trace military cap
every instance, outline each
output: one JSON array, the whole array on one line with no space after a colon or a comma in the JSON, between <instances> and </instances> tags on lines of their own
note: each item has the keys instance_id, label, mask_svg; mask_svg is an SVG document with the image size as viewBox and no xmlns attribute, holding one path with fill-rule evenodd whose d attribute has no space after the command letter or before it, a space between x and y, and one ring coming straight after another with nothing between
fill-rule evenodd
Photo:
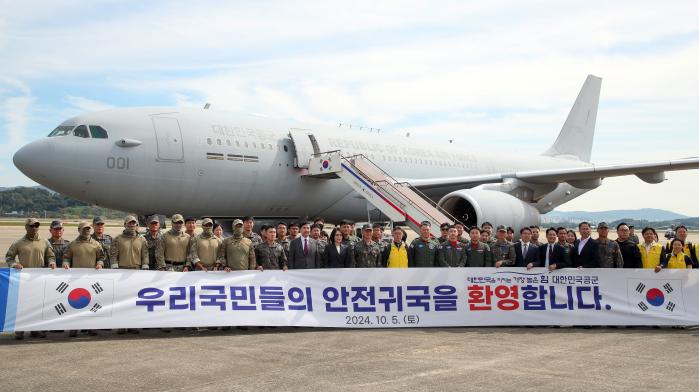
<instances>
[{"instance_id":1,"label":"military cap","mask_svg":"<svg viewBox=\"0 0 699 392\"><path fill-rule=\"evenodd\" d=\"M244 222L240 219L235 219L232 224L232 227L234 227L238 225L243 225Z\"/></svg>"},{"instance_id":2,"label":"military cap","mask_svg":"<svg viewBox=\"0 0 699 392\"><path fill-rule=\"evenodd\" d=\"M498 232L501 231L507 232L507 230L506 226L502 225L498 225L496 229Z\"/></svg>"},{"instance_id":3,"label":"military cap","mask_svg":"<svg viewBox=\"0 0 699 392\"><path fill-rule=\"evenodd\" d=\"M431 223L428 221L422 221L420 225L420 226L424 226L431 227Z\"/></svg>"},{"instance_id":4,"label":"military cap","mask_svg":"<svg viewBox=\"0 0 699 392\"><path fill-rule=\"evenodd\" d=\"M85 228L87 227L92 228L93 226L90 222L86 221L81 221L78 226L78 230L81 231Z\"/></svg>"},{"instance_id":5,"label":"military cap","mask_svg":"<svg viewBox=\"0 0 699 392\"><path fill-rule=\"evenodd\" d=\"M213 222L212 219L208 218L204 218L206 219L203 219L201 224L202 226L211 225L213 226Z\"/></svg>"},{"instance_id":6,"label":"military cap","mask_svg":"<svg viewBox=\"0 0 699 392\"><path fill-rule=\"evenodd\" d=\"M138 221L136 217L129 215L124 219L124 223L125 225L131 222L135 222L138 223Z\"/></svg>"},{"instance_id":7,"label":"military cap","mask_svg":"<svg viewBox=\"0 0 699 392\"><path fill-rule=\"evenodd\" d=\"M180 214L174 214L172 217L171 221L174 223L184 223L184 219L182 215Z\"/></svg>"},{"instance_id":8,"label":"military cap","mask_svg":"<svg viewBox=\"0 0 699 392\"><path fill-rule=\"evenodd\" d=\"M609 227L607 223L605 222L601 222L597 225L598 229L606 228L607 230Z\"/></svg>"},{"instance_id":9,"label":"military cap","mask_svg":"<svg viewBox=\"0 0 699 392\"><path fill-rule=\"evenodd\" d=\"M37 219L33 218L27 218L25 222L25 226L40 225L40 223Z\"/></svg>"},{"instance_id":10,"label":"military cap","mask_svg":"<svg viewBox=\"0 0 699 392\"><path fill-rule=\"evenodd\" d=\"M148 220L148 222L149 224L155 222L160 223L160 219L159 219L158 215L151 215Z\"/></svg>"},{"instance_id":11,"label":"military cap","mask_svg":"<svg viewBox=\"0 0 699 392\"><path fill-rule=\"evenodd\" d=\"M59 220L53 220L50 225L51 230L52 229L57 228L63 228L62 222Z\"/></svg>"},{"instance_id":12,"label":"military cap","mask_svg":"<svg viewBox=\"0 0 699 392\"><path fill-rule=\"evenodd\" d=\"M341 226L342 225L346 224L351 225L355 224L354 223L353 221L346 219L344 219L340 221Z\"/></svg>"},{"instance_id":13,"label":"military cap","mask_svg":"<svg viewBox=\"0 0 699 392\"><path fill-rule=\"evenodd\" d=\"M99 224L103 224L105 223L101 216L97 216L93 218L92 224L95 225Z\"/></svg>"},{"instance_id":14,"label":"military cap","mask_svg":"<svg viewBox=\"0 0 699 392\"><path fill-rule=\"evenodd\" d=\"M362 230L364 231L369 230L373 230L371 225L369 224L365 224L362 226Z\"/></svg>"}]
</instances>

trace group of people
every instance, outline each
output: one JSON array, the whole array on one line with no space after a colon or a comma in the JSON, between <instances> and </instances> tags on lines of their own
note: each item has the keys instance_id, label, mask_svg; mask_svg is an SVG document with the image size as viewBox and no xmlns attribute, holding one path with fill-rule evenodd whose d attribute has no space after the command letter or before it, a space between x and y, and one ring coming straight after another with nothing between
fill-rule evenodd
<instances>
[{"instance_id":1,"label":"group of people","mask_svg":"<svg viewBox=\"0 0 699 392\"><path fill-rule=\"evenodd\" d=\"M100 217L78 223L78 237L71 241L65 240L63 224L57 220L50 223L50 239L42 239L39 233L40 222L31 217L25 221L26 235L12 244L6 254L6 262L10 268L96 268L159 270L184 272L197 271L275 270L329 268L503 267L544 267L551 271L563 268L649 268L658 272L666 268L698 268L697 246L687 240L687 227L676 227L676 236L665 245L659 244L656 230L648 226L641 231L643 242L633 233L633 227L623 223L616 225L617 240L609 240L609 226L604 221L597 225L597 238L593 240L591 225L585 221L578 225L579 239L574 230L563 227L545 229L543 240L538 225L519 229L520 240L515 241L513 228L486 223L466 229L460 222L440 224L441 237L435 238L431 233L431 222L421 222L418 236L408 244L406 232L400 227L393 227L390 241L383 239L384 227L379 223L362 225L360 239L354 235L354 222L344 220L327 235L324 219L318 218L312 222L267 224L255 233L253 217L233 220L232 235L226 238L209 217L201 220L202 233L196 234L198 219L175 214L171 218L171 229L162 232L159 217L155 215L148 218L146 232L140 234L137 217L127 216L124 220L124 231L114 238L104 232L105 221ZM72 337L78 331L70 331Z\"/></svg>"}]
</instances>

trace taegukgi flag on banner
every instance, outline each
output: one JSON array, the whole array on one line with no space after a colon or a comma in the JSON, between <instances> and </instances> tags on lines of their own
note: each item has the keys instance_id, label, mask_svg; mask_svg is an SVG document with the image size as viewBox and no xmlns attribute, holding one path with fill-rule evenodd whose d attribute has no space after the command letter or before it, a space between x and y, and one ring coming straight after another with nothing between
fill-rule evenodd
<instances>
[{"instance_id":1,"label":"taegukgi flag on banner","mask_svg":"<svg viewBox=\"0 0 699 392\"><path fill-rule=\"evenodd\" d=\"M243 325L365 328L511 325L699 325L699 270L666 270L656 273L652 270L614 269L566 269L549 272L543 269L503 268L415 268L411 269L332 269L280 271L186 272L74 269L26 269L20 270L0 269L0 329L6 331L223 326Z\"/></svg>"}]
</instances>

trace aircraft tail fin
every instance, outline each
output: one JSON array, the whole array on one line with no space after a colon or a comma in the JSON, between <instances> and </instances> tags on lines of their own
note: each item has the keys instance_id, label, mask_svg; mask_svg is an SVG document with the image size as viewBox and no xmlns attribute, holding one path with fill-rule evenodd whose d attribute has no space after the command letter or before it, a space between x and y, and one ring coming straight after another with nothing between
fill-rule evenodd
<instances>
[{"instance_id":1,"label":"aircraft tail fin","mask_svg":"<svg viewBox=\"0 0 699 392\"><path fill-rule=\"evenodd\" d=\"M542 154L546 156L565 156L577 159L586 162L590 162L593 141L602 79L593 75L588 75L586 80L556 140L551 147Z\"/></svg>"}]
</instances>

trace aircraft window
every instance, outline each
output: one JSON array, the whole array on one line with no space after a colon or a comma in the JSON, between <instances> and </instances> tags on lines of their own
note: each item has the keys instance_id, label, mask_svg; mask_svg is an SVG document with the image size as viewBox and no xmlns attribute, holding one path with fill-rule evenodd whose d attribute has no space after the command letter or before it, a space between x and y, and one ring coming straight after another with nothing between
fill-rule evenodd
<instances>
[{"instance_id":1,"label":"aircraft window","mask_svg":"<svg viewBox=\"0 0 699 392\"><path fill-rule=\"evenodd\" d=\"M248 141L244 142L244 145L247 149L248 145L248 142L246 142Z\"/></svg>"},{"instance_id":2,"label":"aircraft window","mask_svg":"<svg viewBox=\"0 0 699 392\"><path fill-rule=\"evenodd\" d=\"M86 125L81 125L77 127L76 127L73 132L74 136L85 138L90 138L89 133Z\"/></svg>"},{"instance_id":3,"label":"aircraft window","mask_svg":"<svg viewBox=\"0 0 699 392\"><path fill-rule=\"evenodd\" d=\"M70 134L74 127L75 126L59 126L53 130L48 136L49 137L64 136Z\"/></svg>"},{"instance_id":4,"label":"aircraft window","mask_svg":"<svg viewBox=\"0 0 699 392\"><path fill-rule=\"evenodd\" d=\"M257 148L257 146L255 142L253 142L252 145L253 148Z\"/></svg>"},{"instance_id":5,"label":"aircraft window","mask_svg":"<svg viewBox=\"0 0 699 392\"><path fill-rule=\"evenodd\" d=\"M108 135L106 131L103 127L94 125L89 125L90 132L93 138L98 138L107 139Z\"/></svg>"},{"instance_id":6,"label":"aircraft window","mask_svg":"<svg viewBox=\"0 0 699 392\"><path fill-rule=\"evenodd\" d=\"M285 152L288 152L288 148L287 145L284 145L283 148Z\"/></svg>"},{"instance_id":7,"label":"aircraft window","mask_svg":"<svg viewBox=\"0 0 699 392\"><path fill-rule=\"evenodd\" d=\"M207 138L207 144L212 145L212 140L211 138Z\"/></svg>"},{"instance_id":8,"label":"aircraft window","mask_svg":"<svg viewBox=\"0 0 699 392\"><path fill-rule=\"evenodd\" d=\"M240 147L240 143L237 139L235 142L235 143L237 147Z\"/></svg>"},{"instance_id":9,"label":"aircraft window","mask_svg":"<svg viewBox=\"0 0 699 392\"><path fill-rule=\"evenodd\" d=\"M227 146L231 146L231 141L228 139L226 140Z\"/></svg>"},{"instance_id":10,"label":"aircraft window","mask_svg":"<svg viewBox=\"0 0 699 392\"><path fill-rule=\"evenodd\" d=\"M261 149L265 149L265 147L264 143L262 143L260 144L261 148Z\"/></svg>"},{"instance_id":11,"label":"aircraft window","mask_svg":"<svg viewBox=\"0 0 699 392\"><path fill-rule=\"evenodd\" d=\"M222 144L221 139L217 139L217 145L221 146L220 145Z\"/></svg>"}]
</instances>

